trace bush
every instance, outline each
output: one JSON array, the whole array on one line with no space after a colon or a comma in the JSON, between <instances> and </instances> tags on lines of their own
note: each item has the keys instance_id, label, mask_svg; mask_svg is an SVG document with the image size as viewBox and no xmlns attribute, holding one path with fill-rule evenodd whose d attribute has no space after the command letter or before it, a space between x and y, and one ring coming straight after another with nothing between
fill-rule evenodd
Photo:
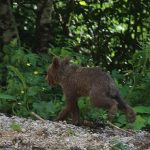
<instances>
[{"instance_id":1,"label":"bush","mask_svg":"<svg viewBox=\"0 0 150 150\"><path fill-rule=\"evenodd\" d=\"M0 88L0 110L1 112L10 113L17 115L26 117L29 116L30 112L33 110L40 114L42 113L41 110L42 112L42 107L46 107L50 105L51 107L55 106L52 110L47 112L47 115L44 111L42 117L46 118L47 119L51 118L58 111L56 111L58 107L57 103L56 103L58 99L61 99L62 95L62 94L59 87L54 89L49 86L45 80L46 73L48 65L50 62L50 57L45 54L40 54L38 55L29 51L28 51L23 48L18 48L14 46L12 44L10 45L5 47L4 50L5 54L3 60L3 65L1 65L1 68L5 68L6 70L5 74L6 78L6 85ZM37 107L38 103L41 108ZM3 80L2 76L0 80Z\"/></svg>"}]
</instances>

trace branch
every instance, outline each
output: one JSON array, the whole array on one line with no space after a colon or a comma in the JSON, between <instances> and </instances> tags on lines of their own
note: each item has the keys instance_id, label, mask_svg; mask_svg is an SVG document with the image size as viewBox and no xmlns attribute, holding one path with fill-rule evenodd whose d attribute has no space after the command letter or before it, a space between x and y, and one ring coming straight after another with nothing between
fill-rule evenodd
<instances>
[{"instance_id":1,"label":"branch","mask_svg":"<svg viewBox=\"0 0 150 150\"><path fill-rule=\"evenodd\" d=\"M44 122L46 121L34 112L31 112L30 114L39 120L42 120L40 121Z\"/></svg>"},{"instance_id":2,"label":"branch","mask_svg":"<svg viewBox=\"0 0 150 150\"><path fill-rule=\"evenodd\" d=\"M129 134L132 135L134 135L135 132L131 131L133 132L128 131L124 129L120 128L109 121L107 121L108 125L109 125L114 128L116 128L116 129Z\"/></svg>"}]
</instances>

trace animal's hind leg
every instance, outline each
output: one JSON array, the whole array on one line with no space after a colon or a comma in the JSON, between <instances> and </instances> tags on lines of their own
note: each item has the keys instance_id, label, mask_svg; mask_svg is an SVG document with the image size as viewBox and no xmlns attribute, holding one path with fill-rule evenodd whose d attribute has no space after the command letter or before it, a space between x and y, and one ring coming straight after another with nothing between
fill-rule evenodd
<instances>
[{"instance_id":1,"label":"animal's hind leg","mask_svg":"<svg viewBox=\"0 0 150 150\"><path fill-rule=\"evenodd\" d=\"M111 104L109 105L108 112L108 118L111 123L112 121L115 116L117 112L117 107L118 109L117 104L118 104L115 100L111 100Z\"/></svg>"},{"instance_id":2,"label":"animal's hind leg","mask_svg":"<svg viewBox=\"0 0 150 150\"><path fill-rule=\"evenodd\" d=\"M90 95L91 99L91 103L96 107L103 107L107 109L108 111L108 117L109 121L112 121L117 111L118 106L117 106L118 104L115 100L103 94L103 95L99 93L97 94L95 93Z\"/></svg>"}]
</instances>

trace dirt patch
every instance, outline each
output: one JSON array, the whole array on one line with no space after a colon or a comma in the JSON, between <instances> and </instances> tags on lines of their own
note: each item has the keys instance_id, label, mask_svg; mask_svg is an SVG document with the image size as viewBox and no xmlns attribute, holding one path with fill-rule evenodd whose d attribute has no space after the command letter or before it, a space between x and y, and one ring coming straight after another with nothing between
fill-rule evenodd
<instances>
[{"instance_id":1,"label":"dirt patch","mask_svg":"<svg viewBox=\"0 0 150 150\"><path fill-rule=\"evenodd\" d=\"M15 150L13 149L20 150L111 150L115 149L128 150L132 149L133 150L150 150L150 133L143 131L134 132L130 131L133 134L129 134L120 130L111 128L109 127L101 128L94 130L88 128L75 126L64 122L41 121L39 120L35 121L31 119L20 118L15 116L11 117L7 117L0 113L0 150Z\"/></svg>"}]
</instances>

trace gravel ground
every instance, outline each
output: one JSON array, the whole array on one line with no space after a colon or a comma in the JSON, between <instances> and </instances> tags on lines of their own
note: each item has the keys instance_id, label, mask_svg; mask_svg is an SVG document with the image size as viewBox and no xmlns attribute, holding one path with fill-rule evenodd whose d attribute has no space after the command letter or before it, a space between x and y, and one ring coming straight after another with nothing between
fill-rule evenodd
<instances>
[{"instance_id":1,"label":"gravel ground","mask_svg":"<svg viewBox=\"0 0 150 150\"><path fill-rule=\"evenodd\" d=\"M44 121L37 120L35 121L31 119L20 118L15 116L11 117L8 117L0 113L0 150L150 150L150 133L143 131L134 132L130 131L132 134L116 129L113 129L109 127L95 129L91 129L87 127L80 127L69 124L65 122L60 122Z\"/></svg>"}]
</instances>

